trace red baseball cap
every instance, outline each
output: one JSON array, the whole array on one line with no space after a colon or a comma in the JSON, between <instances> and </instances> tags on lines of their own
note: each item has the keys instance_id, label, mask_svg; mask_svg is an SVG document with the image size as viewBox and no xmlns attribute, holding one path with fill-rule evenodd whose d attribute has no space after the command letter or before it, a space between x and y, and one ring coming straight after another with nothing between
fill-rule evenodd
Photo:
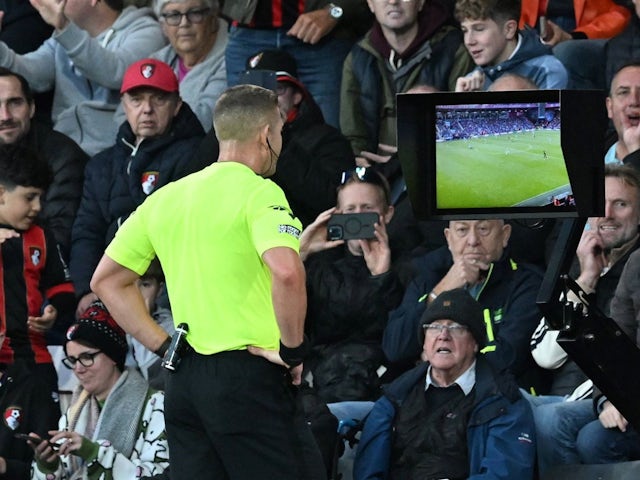
<instances>
[{"instance_id":1,"label":"red baseball cap","mask_svg":"<svg viewBox=\"0 0 640 480\"><path fill-rule=\"evenodd\" d=\"M179 87L177 77L169 65L159 60L150 58L145 58L134 63L129 66L124 75L120 93L122 94L134 88L141 87L152 87L170 93L179 91Z\"/></svg>"}]
</instances>

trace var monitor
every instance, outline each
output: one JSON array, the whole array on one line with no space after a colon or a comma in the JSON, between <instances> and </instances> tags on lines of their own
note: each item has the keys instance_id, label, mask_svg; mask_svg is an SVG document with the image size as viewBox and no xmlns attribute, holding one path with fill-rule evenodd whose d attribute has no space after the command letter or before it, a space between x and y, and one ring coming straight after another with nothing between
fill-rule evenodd
<instances>
[{"instance_id":1,"label":"var monitor","mask_svg":"<svg viewBox=\"0 0 640 480\"><path fill-rule=\"evenodd\" d=\"M536 91L404 94L398 95L398 153L414 212L419 219L529 218L602 216L604 208L604 137L606 126L604 94L594 91L567 91L547 90Z\"/></svg>"}]
</instances>

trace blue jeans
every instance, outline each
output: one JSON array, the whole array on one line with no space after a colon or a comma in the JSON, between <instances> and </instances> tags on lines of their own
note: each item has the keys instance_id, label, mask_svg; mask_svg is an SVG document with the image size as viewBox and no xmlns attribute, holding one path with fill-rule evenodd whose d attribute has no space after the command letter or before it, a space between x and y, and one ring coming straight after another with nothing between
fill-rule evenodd
<instances>
[{"instance_id":1,"label":"blue jeans","mask_svg":"<svg viewBox=\"0 0 640 480\"><path fill-rule=\"evenodd\" d=\"M584 426L579 432L577 438L577 452L582 463L598 464L613 463L636 460L640 459L640 435L629 425L624 433L617 428L605 428L598 419Z\"/></svg>"},{"instance_id":2,"label":"blue jeans","mask_svg":"<svg viewBox=\"0 0 640 480\"><path fill-rule=\"evenodd\" d=\"M556 465L581 463L576 444L578 435L582 427L596 418L593 409L593 404L591 400L566 401L560 396L534 396L524 393L523 395L531 403L536 429L536 439L539 473L541 477L552 467Z\"/></svg>"},{"instance_id":3,"label":"blue jeans","mask_svg":"<svg viewBox=\"0 0 640 480\"><path fill-rule=\"evenodd\" d=\"M298 69L298 78L304 84L320 107L327 123L337 128L339 127L339 112L340 90L343 63L352 46L351 42L345 40L326 37L315 45L308 44L286 34L286 29L261 30L242 27L231 27L225 55L228 82L229 86L236 85L240 74L245 71L248 58L265 49L282 49L295 58Z\"/></svg>"}]
</instances>

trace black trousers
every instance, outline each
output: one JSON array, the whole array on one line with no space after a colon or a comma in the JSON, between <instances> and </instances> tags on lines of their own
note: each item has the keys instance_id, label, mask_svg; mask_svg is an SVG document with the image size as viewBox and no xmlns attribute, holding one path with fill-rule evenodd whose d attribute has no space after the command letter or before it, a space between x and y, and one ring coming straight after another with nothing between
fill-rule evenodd
<instances>
[{"instance_id":1,"label":"black trousers","mask_svg":"<svg viewBox=\"0 0 640 480\"><path fill-rule=\"evenodd\" d=\"M170 450L172 480L254 480L259 478L285 480L322 480L326 478L321 456L298 404L295 388L286 369L242 350L226 352L208 356L191 353L184 358L177 371L168 375L165 399L165 418Z\"/></svg>"}]
</instances>

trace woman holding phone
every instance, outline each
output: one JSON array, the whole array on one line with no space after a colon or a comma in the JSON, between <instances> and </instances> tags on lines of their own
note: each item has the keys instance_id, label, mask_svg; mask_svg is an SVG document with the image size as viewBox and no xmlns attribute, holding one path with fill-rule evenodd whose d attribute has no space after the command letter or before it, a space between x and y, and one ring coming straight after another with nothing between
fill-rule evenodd
<instances>
[{"instance_id":1,"label":"woman holding phone","mask_svg":"<svg viewBox=\"0 0 640 480\"><path fill-rule=\"evenodd\" d=\"M80 383L72 397L70 407L60 419L58 430L49 431L52 438L31 442L35 452L31 478L37 480L68 479L101 477L102 471L115 480L128 480L162 473L169 466L169 455L164 420L164 393L153 390L136 370L124 369L127 345L125 332L117 325L102 303L98 301L91 304L78 321L67 330L64 365L73 370Z\"/></svg>"}]
</instances>

